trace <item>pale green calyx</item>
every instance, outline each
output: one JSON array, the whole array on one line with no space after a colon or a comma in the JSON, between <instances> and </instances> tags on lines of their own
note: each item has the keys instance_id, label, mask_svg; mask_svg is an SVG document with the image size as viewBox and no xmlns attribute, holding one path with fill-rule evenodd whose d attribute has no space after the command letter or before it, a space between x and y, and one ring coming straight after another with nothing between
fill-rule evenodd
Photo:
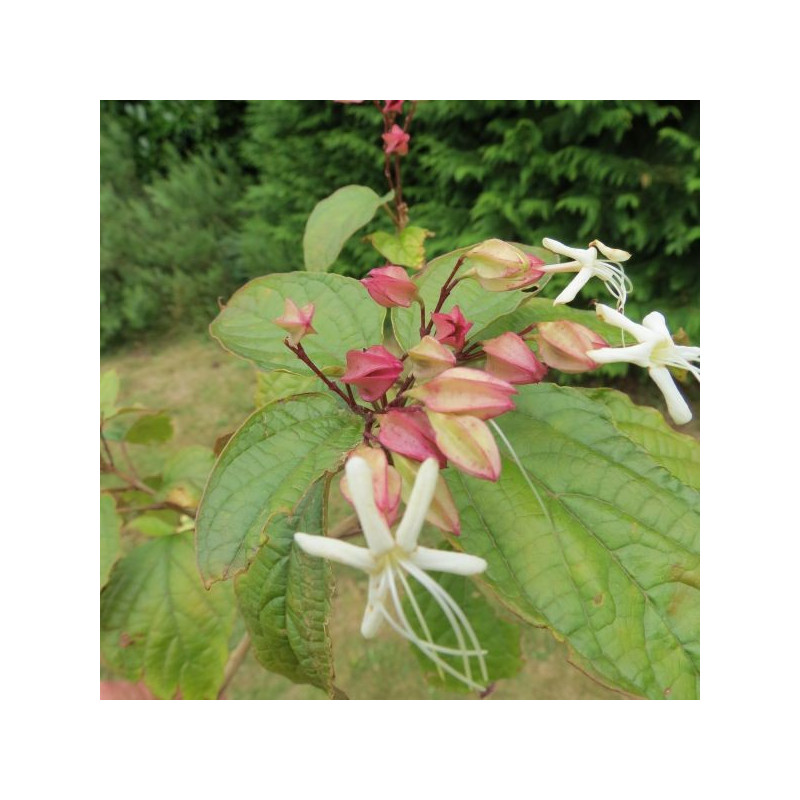
<instances>
[{"instance_id":1,"label":"pale green calyx","mask_svg":"<svg viewBox=\"0 0 800 800\"><path fill-rule=\"evenodd\" d=\"M488 680L483 650L468 619L453 598L427 574L428 569L466 576L483 572L488 565L484 559L468 554L421 547L416 543L435 492L438 479L438 462L429 458L420 467L402 519L393 535L375 503L371 469L363 458L355 456L348 460L345 469L352 500L367 544L364 548L335 539L298 532L294 536L295 543L308 554L342 563L367 572L369 576L368 600L361 627L362 636L373 638L385 622L398 633L415 645L443 671L452 675L474 689L483 691ZM435 645L407 575L411 577L431 595L449 622L457 640L457 648ZM411 623L403 608L401 589L405 594L413 611L419 631ZM460 672L440 656L454 656L460 659L463 668ZM472 658L477 660L480 677L473 676Z\"/></svg>"},{"instance_id":2,"label":"pale green calyx","mask_svg":"<svg viewBox=\"0 0 800 800\"><path fill-rule=\"evenodd\" d=\"M542 245L553 252L573 260L555 264L546 264L539 267L542 271L549 273L578 272L568 286L554 299L554 304L565 304L571 302L592 277L597 277L603 281L611 294L617 301L617 307L624 310L627 294L632 291L632 286L620 263L630 258L630 253L623 250L608 247L598 240L594 240L587 249L582 249L570 247L550 238L545 238ZM598 260L598 250L607 260Z\"/></svg>"},{"instance_id":3,"label":"pale green calyx","mask_svg":"<svg viewBox=\"0 0 800 800\"><path fill-rule=\"evenodd\" d=\"M633 335L639 344L626 347L598 349L587 351L586 355L598 364L622 362L632 363L648 369L650 375L664 396L670 416L679 426L692 420L692 412L678 389L668 367L689 371L699 382L700 376L699 362L700 358L700 347L675 345L662 313L655 311L644 317L641 324L635 323L614 309L598 304L596 308L597 316L603 321Z\"/></svg>"}]
</instances>

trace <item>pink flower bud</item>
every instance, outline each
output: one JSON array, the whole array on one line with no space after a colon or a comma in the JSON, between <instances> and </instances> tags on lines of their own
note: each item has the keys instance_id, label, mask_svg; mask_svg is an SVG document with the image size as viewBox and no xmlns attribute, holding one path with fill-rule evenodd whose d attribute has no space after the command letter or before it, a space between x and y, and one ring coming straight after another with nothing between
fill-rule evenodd
<instances>
[{"instance_id":1,"label":"pink flower bud","mask_svg":"<svg viewBox=\"0 0 800 800\"><path fill-rule=\"evenodd\" d=\"M388 265L384 267L372 269L361 282L367 290L370 296L375 302L384 307L390 308L398 306L408 308L417 296L417 288L404 269L398 266Z\"/></svg>"},{"instance_id":2,"label":"pink flower bud","mask_svg":"<svg viewBox=\"0 0 800 800\"><path fill-rule=\"evenodd\" d=\"M493 481L498 479L501 469L501 462L498 448L486 423L476 417L450 414L443 414L428 410L426 413L436 435L437 446L455 466L467 474Z\"/></svg>"},{"instance_id":3,"label":"pink flower bud","mask_svg":"<svg viewBox=\"0 0 800 800\"><path fill-rule=\"evenodd\" d=\"M531 285L544 275L544 271L537 268L545 263L534 256L529 255L513 245L498 239L490 239L471 249L466 255L468 262L474 266L465 273L465 277L474 277L485 290L494 292L507 291L523 288Z\"/></svg>"},{"instance_id":4,"label":"pink flower bud","mask_svg":"<svg viewBox=\"0 0 800 800\"><path fill-rule=\"evenodd\" d=\"M395 112L395 113L402 112L404 101L402 100L387 100L381 112L384 114Z\"/></svg>"},{"instance_id":5,"label":"pink flower bud","mask_svg":"<svg viewBox=\"0 0 800 800\"><path fill-rule=\"evenodd\" d=\"M434 496L426 515L426 520L439 529L457 536L460 535L460 521L458 511L449 489L444 479L440 475ZM404 502L408 502L420 465L401 456L394 455L393 459L396 468L402 480L402 495Z\"/></svg>"},{"instance_id":6,"label":"pink flower bud","mask_svg":"<svg viewBox=\"0 0 800 800\"><path fill-rule=\"evenodd\" d=\"M284 329L289 333L288 339L291 345L296 346L304 336L316 333L311 324L313 317L315 308L313 303L308 304L301 309L288 297L285 301L284 312L282 316L272 321Z\"/></svg>"},{"instance_id":7,"label":"pink flower bud","mask_svg":"<svg viewBox=\"0 0 800 800\"><path fill-rule=\"evenodd\" d=\"M351 350L346 353L347 370L341 378L342 382L355 385L362 399L369 402L376 400L380 397L392 386L403 370L403 363L381 345L369 347L365 350Z\"/></svg>"},{"instance_id":8,"label":"pink flower bud","mask_svg":"<svg viewBox=\"0 0 800 800\"><path fill-rule=\"evenodd\" d=\"M407 352L412 365L412 370L417 378L425 380L432 378L444 371L456 365L456 358L453 352L445 347L432 336L427 335L413 348Z\"/></svg>"},{"instance_id":9,"label":"pink flower bud","mask_svg":"<svg viewBox=\"0 0 800 800\"><path fill-rule=\"evenodd\" d=\"M540 382L544 377L547 371L547 367L537 359L528 345L517 333L507 332L495 338L483 342L483 349L486 354L486 371L492 375L513 384L527 384Z\"/></svg>"},{"instance_id":10,"label":"pink flower bud","mask_svg":"<svg viewBox=\"0 0 800 800\"><path fill-rule=\"evenodd\" d=\"M429 382L405 393L423 402L426 409L442 413L465 414L482 419L489 419L514 408L510 395L518 393L516 389L510 384L483 371L469 368L458 367L447 370Z\"/></svg>"},{"instance_id":11,"label":"pink flower bud","mask_svg":"<svg viewBox=\"0 0 800 800\"><path fill-rule=\"evenodd\" d=\"M435 434L422 408L391 409L378 417L380 428L378 435L379 442L394 454L396 453L421 462L431 457L436 458L441 468L446 467L446 459L437 446Z\"/></svg>"},{"instance_id":12,"label":"pink flower bud","mask_svg":"<svg viewBox=\"0 0 800 800\"><path fill-rule=\"evenodd\" d=\"M598 365L585 354L590 350L608 347L608 342L595 332L581 324L565 320L538 323L536 340L539 348L539 356L547 365L567 373L579 373L596 368Z\"/></svg>"},{"instance_id":13,"label":"pink flower bud","mask_svg":"<svg viewBox=\"0 0 800 800\"><path fill-rule=\"evenodd\" d=\"M408 143L410 139L410 135L405 132L399 125L394 124L389 132L383 134L382 137L384 141L384 150L387 155L395 152L399 155L406 155L408 152Z\"/></svg>"},{"instance_id":14,"label":"pink flower bud","mask_svg":"<svg viewBox=\"0 0 800 800\"><path fill-rule=\"evenodd\" d=\"M402 481L400 475L396 469L389 465L385 452L380 448L375 448L364 445L360 445L349 454L348 458L355 456L362 458L368 463L372 473L373 488L375 504L390 527L396 519L400 502ZM350 494L346 476L344 474L340 481L340 489L347 502L353 505L352 498Z\"/></svg>"},{"instance_id":15,"label":"pink flower bud","mask_svg":"<svg viewBox=\"0 0 800 800\"><path fill-rule=\"evenodd\" d=\"M460 350L464 347L467 333L474 324L465 319L458 306L454 306L449 313L433 313L431 317L436 329L435 337L440 343L452 345L456 350Z\"/></svg>"}]
</instances>

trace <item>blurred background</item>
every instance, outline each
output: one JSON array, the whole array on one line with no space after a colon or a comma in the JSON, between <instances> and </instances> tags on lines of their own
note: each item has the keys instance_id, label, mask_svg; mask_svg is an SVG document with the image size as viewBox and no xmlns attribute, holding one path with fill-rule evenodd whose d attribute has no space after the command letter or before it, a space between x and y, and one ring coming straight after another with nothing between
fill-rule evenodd
<instances>
[{"instance_id":1,"label":"blurred background","mask_svg":"<svg viewBox=\"0 0 800 800\"><path fill-rule=\"evenodd\" d=\"M326 101L108 101L101 103L101 368L117 370L121 379L120 402L170 410L175 434L158 452L130 447L141 474L158 471L166 458L186 445L213 447L217 438L233 431L254 408L255 378L251 365L225 353L205 332L223 302L249 278L303 268L302 240L305 222L317 202L345 184L362 184L384 194L381 116L371 103L344 105ZM683 328L692 344L699 344L699 101L425 101L417 105L402 181L412 223L436 233L425 245L429 257L493 237L537 246L545 235L582 248L595 238L634 254L625 267L635 286L625 312L635 320L654 308L664 312L672 332ZM365 588L351 571L338 570L332 627L339 684L353 697L452 697L427 686L406 643L386 637L365 647L357 631ZM528 629L521 638L522 673L498 686L497 697L618 698L567 664L567 650L547 632ZM225 694L234 698L323 698L322 692L264 672L249 655ZM358 277L384 261L362 236L392 226L388 218L378 217L347 244L333 270ZM642 371L615 364L599 376L581 376L582 382L616 385L640 401L663 409L663 400ZM699 388L694 382L682 388L699 413ZM573 305L589 309L592 294L585 291ZM698 434L698 418L682 431Z\"/></svg>"}]
</instances>

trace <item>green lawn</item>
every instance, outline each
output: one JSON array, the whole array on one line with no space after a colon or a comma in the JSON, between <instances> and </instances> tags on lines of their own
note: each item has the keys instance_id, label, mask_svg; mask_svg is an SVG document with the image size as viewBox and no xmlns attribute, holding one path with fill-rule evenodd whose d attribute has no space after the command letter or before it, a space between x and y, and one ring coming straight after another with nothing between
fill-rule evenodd
<instances>
[{"instance_id":1,"label":"green lawn","mask_svg":"<svg viewBox=\"0 0 800 800\"><path fill-rule=\"evenodd\" d=\"M120 405L135 403L170 410L175 422L175 436L163 449L163 456L193 443L212 447L219 436L232 432L253 409L255 374L249 364L224 352L208 337L196 335L135 347L100 360L102 369L116 368L121 378ZM353 699L447 699L472 695L457 695L427 686L409 645L389 632L370 642L360 636L359 629L367 584L360 574L335 566L336 585L331 626L338 685ZM516 678L498 683L493 699L617 699L621 696L601 686L567 663L568 651L546 631L525 627L522 639L524 668ZM323 692L306 686L298 686L281 677L264 671L249 654L231 683L226 696L231 699L324 699ZM143 459L135 445L130 446L133 459ZM143 470L158 468L156 464L141 462Z\"/></svg>"}]
</instances>

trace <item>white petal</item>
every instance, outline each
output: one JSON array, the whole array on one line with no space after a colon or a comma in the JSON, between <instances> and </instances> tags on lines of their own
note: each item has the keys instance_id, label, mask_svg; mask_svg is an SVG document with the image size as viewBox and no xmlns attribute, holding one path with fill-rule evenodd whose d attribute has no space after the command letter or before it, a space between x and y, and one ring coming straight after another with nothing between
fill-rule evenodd
<instances>
[{"instance_id":1,"label":"white petal","mask_svg":"<svg viewBox=\"0 0 800 800\"><path fill-rule=\"evenodd\" d=\"M544 247L559 255L563 255L578 261L583 264L591 254L590 251L567 246L556 240L548 238L544 238L542 243Z\"/></svg>"},{"instance_id":2,"label":"white petal","mask_svg":"<svg viewBox=\"0 0 800 800\"><path fill-rule=\"evenodd\" d=\"M373 483L371 470L366 460L358 457L351 457L348 461L345 468L348 486L356 512L360 522L363 533L370 551L375 555L380 555L393 549L395 544L386 521L375 505Z\"/></svg>"},{"instance_id":3,"label":"white petal","mask_svg":"<svg viewBox=\"0 0 800 800\"><path fill-rule=\"evenodd\" d=\"M372 638L376 636L382 626L385 615L383 607L388 587L388 576L385 571L370 578L367 604L362 621L361 630L363 638Z\"/></svg>"},{"instance_id":4,"label":"white petal","mask_svg":"<svg viewBox=\"0 0 800 800\"><path fill-rule=\"evenodd\" d=\"M302 532L294 533L294 541L302 550L310 555L327 559L369 572L375 567L375 559L368 550L339 540L317 535L310 535Z\"/></svg>"},{"instance_id":5,"label":"white petal","mask_svg":"<svg viewBox=\"0 0 800 800\"><path fill-rule=\"evenodd\" d=\"M469 575L478 574L484 571L488 565L484 559L473 555L459 552L438 550L419 546L416 551L409 557L410 561L421 569L428 571L438 571L461 575Z\"/></svg>"},{"instance_id":6,"label":"white petal","mask_svg":"<svg viewBox=\"0 0 800 800\"><path fill-rule=\"evenodd\" d=\"M681 425L688 423L692 418L692 413L686 401L680 393L669 370L665 367L652 367L648 372L663 394L667 404L668 412L676 424Z\"/></svg>"},{"instance_id":7,"label":"white petal","mask_svg":"<svg viewBox=\"0 0 800 800\"><path fill-rule=\"evenodd\" d=\"M610 348L604 348L586 351L586 355L597 364L623 363L632 363L642 367L651 367L651 356L654 344L651 342L645 342L628 347Z\"/></svg>"},{"instance_id":8,"label":"white petal","mask_svg":"<svg viewBox=\"0 0 800 800\"><path fill-rule=\"evenodd\" d=\"M632 334L639 342L652 340L654 338L651 330L630 320L618 311L602 304L597 304L595 309L599 320Z\"/></svg>"},{"instance_id":9,"label":"white petal","mask_svg":"<svg viewBox=\"0 0 800 800\"><path fill-rule=\"evenodd\" d=\"M670 330L667 327L664 315L660 312L654 311L644 317L642 321L643 326L663 337L671 338Z\"/></svg>"},{"instance_id":10,"label":"white petal","mask_svg":"<svg viewBox=\"0 0 800 800\"><path fill-rule=\"evenodd\" d=\"M554 301L554 305L568 303L572 301L578 293L593 276L593 272L591 268L587 267L582 267L581 269L564 290L558 296Z\"/></svg>"},{"instance_id":11,"label":"white petal","mask_svg":"<svg viewBox=\"0 0 800 800\"><path fill-rule=\"evenodd\" d=\"M428 458L422 465L419 470L410 496L407 503L404 515L397 529L395 538L398 546L410 554L415 549L420 532L436 489L438 478L438 463L436 459Z\"/></svg>"},{"instance_id":12,"label":"white petal","mask_svg":"<svg viewBox=\"0 0 800 800\"><path fill-rule=\"evenodd\" d=\"M594 240L590 244L598 249L603 255L603 256L611 261L619 263L628 260L632 255L626 251L620 249L610 248L598 240Z\"/></svg>"}]
</instances>

